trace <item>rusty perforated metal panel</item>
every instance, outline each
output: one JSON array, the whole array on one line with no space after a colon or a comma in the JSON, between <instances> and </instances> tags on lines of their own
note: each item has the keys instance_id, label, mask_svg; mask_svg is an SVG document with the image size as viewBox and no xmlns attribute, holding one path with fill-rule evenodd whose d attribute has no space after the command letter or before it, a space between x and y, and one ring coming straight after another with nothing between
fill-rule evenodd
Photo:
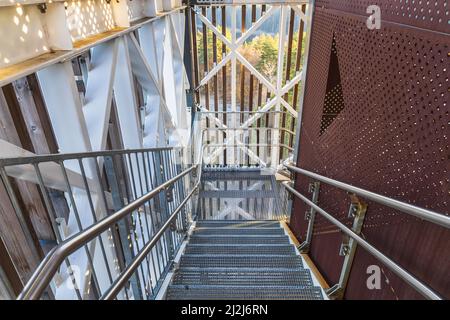
<instances>
[{"instance_id":1,"label":"rusty perforated metal panel","mask_svg":"<svg viewBox=\"0 0 450 320\"><path fill-rule=\"evenodd\" d=\"M427 29L439 32L448 33L450 26L450 5L447 0L421 0L412 1L402 0L316 0L316 7L359 15L367 17L367 8L372 5L376 5L380 7L382 14L382 20L394 23L412 26L423 29Z\"/></svg>"},{"instance_id":2,"label":"rusty perforated metal panel","mask_svg":"<svg viewBox=\"0 0 450 320\"><path fill-rule=\"evenodd\" d=\"M449 97L450 43L449 4L445 1L418 1L407 4L403 1L334 1L316 0L306 86L298 165L302 168L400 200L447 214L450 210L449 138L450 134ZM450 231L377 204L370 202L362 234L372 244L446 298L450 298ZM358 248L346 294L347 299L414 299L422 297L362 249ZM317 217L310 255L331 286L337 283L343 258L338 255L342 234L324 219ZM339 79L343 97L343 107L321 135L321 125L326 101L333 36L340 73ZM350 200L345 192L322 184L318 204L350 227L352 222L347 217ZM383 281L381 290L368 290L366 284L366 267L373 264L382 266ZM297 236L303 237L307 231L304 219L305 205L296 200L291 226ZM379 4L382 10L381 30L369 30L366 25L366 7L371 4ZM302 193L307 194L308 179L298 176L295 184Z\"/></svg>"}]
</instances>

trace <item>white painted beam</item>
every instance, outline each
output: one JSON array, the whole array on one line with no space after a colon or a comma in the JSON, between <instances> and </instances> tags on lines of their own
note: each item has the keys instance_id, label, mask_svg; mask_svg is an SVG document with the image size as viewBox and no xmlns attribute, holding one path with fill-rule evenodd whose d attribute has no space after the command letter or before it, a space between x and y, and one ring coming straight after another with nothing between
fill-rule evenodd
<instances>
[{"instance_id":1,"label":"white painted beam","mask_svg":"<svg viewBox=\"0 0 450 320\"><path fill-rule=\"evenodd\" d=\"M119 27L126 27L124 28L130 27L130 24L129 9L127 1L123 0L124 1L118 1L112 0L111 5L113 13L115 25Z\"/></svg>"},{"instance_id":2,"label":"white painted beam","mask_svg":"<svg viewBox=\"0 0 450 320\"><path fill-rule=\"evenodd\" d=\"M220 40L231 49L235 49L236 47L236 35L235 31L233 36L233 15L232 18L232 31L231 29L232 34L232 38L233 38L231 42L223 35L221 31L210 22L201 12L197 11L196 12L197 15L200 19L217 37ZM236 18L234 15L234 30L236 30L236 26L235 21L236 23ZM233 10L231 11L235 11L236 7L232 6Z\"/></svg>"},{"instance_id":3,"label":"white painted beam","mask_svg":"<svg viewBox=\"0 0 450 320\"><path fill-rule=\"evenodd\" d=\"M75 76L72 67L71 62L56 64L42 70L37 73L41 89L52 125L53 130L61 153L90 151L92 150L81 103L75 81Z\"/></svg>"},{"instance_id":4,"label":"white painted beam","mask_svg":"<svg viewBox=\"0 0 450 320\"><path fill-rule=\"evenodd\" d=\"M70 32L67 24L66 15L66 11L63 3L48 3L47 6L47 11L45 15L45 26L47 37L49 43L49 47L53 50L73 50L73 45Z\"/></svg>"},{"instance_id":5,"label":"white painted beam","mask_svg":"<svg viewBox=\"0 0 450 320\"><path fill-rule=\"evenodd\" d=\"M138 106L136 99L134 83L131 67L131 64L128 50L127 39L123 37L117 40L117 61L114 84L114 93L118 116L124 148L131 149L135 149L142 148L143 144L143 137L139 122Z\"/></svg>"},{"instance_id":6,"label":"white painted beam","mask_svg":"<svg viewBox=\"0 0 450 320\"><path fill-rule=\"evenodd\" d=\"M285 45L287 33L287 6L281 6L280 20L279 41L278 62L276 94L277 92L277 102L275 106L276 111L281 111L281 100L282 98L280 94L282 89L283 73L284 63L284 57ZM279 144L280 134L279 130L272 130L272 139L271 144L273 145L271 154L272 158L271 164L272 168L276 168L279 162L280 149L278 145ZM276 113L274 117L274 127L280 126L280 114Z\"/></svg>"},{"instance_id":7,"label":"white painted beam","mask_svg":"<svg viewBox=\"0 0 450 320\"><path fill-rule=\"evenodd\" d=\"M90 62L91 68L89 75L86 91L85 99L86 103L83 108L83 111L93 151L105 150L111 108L113 88L117 58L117 39L97 46L93 49Z\"/></svg>"},{"instance_id":8,"label":"white painted beam","mask_svg":"<svg viewBox=\"0 0 450 320\"><path fill-rule=\"evenodd\" d=\"M247 39L252 35L271 17L275 11L277 7L275 6L271 6L268 11L253 24L237 41L236 46L240 46L244 44Z\"/></svg>"}]
</instances>

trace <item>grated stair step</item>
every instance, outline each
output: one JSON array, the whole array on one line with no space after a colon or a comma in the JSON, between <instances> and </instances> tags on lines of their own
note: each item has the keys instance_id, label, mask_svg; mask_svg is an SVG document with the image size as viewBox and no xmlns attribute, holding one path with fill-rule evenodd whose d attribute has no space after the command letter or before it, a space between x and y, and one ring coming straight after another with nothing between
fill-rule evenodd
<instances>
[{"instance_id":1,"label":"grated stair step","mask_svg":"<svg viewBox=\"0 0 450 320\"><path fill-rule=\"evenodd\" d=\"M234 236L229 235L225 236L194 235L190 237L190 244L235 244L239 245L244 244L290 244L288 236Z\"/></svg>"},{"instance_id":2,"label":"grated stair step","mask_svg":"<svg viewBox=\"0 0 450 320\"><path fill-rule=\"evenodd\" d=\"M186 254L181 257L180 264L180 269L187 267L201 268L218 267L222 268L226 267L237 268L279 268L294 269L303 267L301 258L297 256L275 255L196 255Z\"/></svg>"},{"instance_id":3,"label":"grated stair step","mask_svg":"<svg viewBox=\"0 0 450 320\"><path fill-rule=\"evenodd\" d=\"M194 230L194 235L234 235L238 236L242 235L246 236L255 235L283 235L285 234L284 230L278 227L279 228L207 228L201 227Z\"/></svg>"},{"instance_id":4,"label":"grated stair step","mask_svg":"<svg viewBox=\"0 0 450 320\"><path fill-rule=\"evenodd\" d=\"M222 228L266 228L264 227L273 228L280 228L280 224L279 221L253 221L231 220L201 220L196 223L196 227L199 228L207 227Z\"/></svg>"},{"instance_id":5,"label":"grated stair step","mask_svg":"<svg viewBox=\"0 0 450 320\"><path fill-rule=\"evenodd\" d=\"M197 270L185 268L184 270L179 270L175 275L172 283L175 285L229 285L233 286L254 285L269 286L267 285L286 286L312 286L313 284L309 271L305 270L267 269L268 270L246 271L242 269L233 268L213 269L209 269L205 268L201 270Z\"/></svg>"},{"instance_id":6,"label":"grated stair step","mask_svg":"<svg viewBox=\"0 0 450 320\"><path fill-rule=\"evenodd\" d=\"M189 244L186 248L184 252L186 254L204 254L209 255L214 254L225 255L229 254L234 255L242 254L243 255L255 254L268 255L295 255L295 248L291 245L244 245L212 245L208 244L202 245L195 245Z\"/></svg>"},{"instance_id":7,"label":"grated stair step","mask_svg":"<svg viewBox=\"0 0 450 320\"><path fill-rule=\"evenodd\" d=\"M179 262L175 267L175 272L166 292L166 298L181 300L189 299L198 300L319 300L323 299L321 287L315 287L310 270L303 268L302 258L298 256L294 246L290 241L279 221L252 221L205 220L198 221Z\"/></svg>"},{"instance_id":8,"label":"grated stair step","mask_svg":"<svg viewBox=\"0 0 450 320\"><path fill-rule=\"evenodd\" d=\"M215 286L209 286L199 285L195 286L179 285L173 285L168 288L167 298L177 300L321 300L323 297L320 288L316 287L296 286L223 286L219 285Z\"/></svg>"}]
</instances>

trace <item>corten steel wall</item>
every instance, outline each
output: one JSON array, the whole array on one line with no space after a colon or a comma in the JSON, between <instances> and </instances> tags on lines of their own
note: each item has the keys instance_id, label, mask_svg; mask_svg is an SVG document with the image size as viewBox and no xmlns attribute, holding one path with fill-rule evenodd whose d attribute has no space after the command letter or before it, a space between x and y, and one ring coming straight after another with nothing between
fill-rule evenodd
<instances>
[{"instance_id":1,"label":"corten steel wall","mask_svg":"<svg viewBox=\"0 0 450 320\"><path fill-rule=\"evenodd\" d=\"M449 153L450 119L449 114L450 34L450 3L444 0L411 2L362 0L356 1L320 1L316 1L308 66L298 164L302 168L397 199L446 214L450 212ZM448 230L372 202L368 202L368 210L362 232L363 237L391 258L427 284L445 298L450 298L450 234ZM359 248L356 254L345 299L421 299L421 296L364 250ZM343 259L338 254L343 235L318 214L315 226L310 255L331 286L338 282ZM321 184L319 205L349 226L353 223L347 216L350 201L346 192ZM301 240L306 234L305 212L308 208L297 199L295 203L291 226ZM367 267L373 264L382 267L382 290L367 290ZM381 30L369 30L366 25L366 8L373 4L381 5ZM296 188L306 195L310 179L297 175ZM339 113L322 119L325 100L327 113ZM327 93L328 89L339 82L341 89ZM325 122L327 126L322 135L321 128ZM335 57L331 58L332 46ZM329 79L330 60L332 68Z\"/></svg>"}]
</instances>

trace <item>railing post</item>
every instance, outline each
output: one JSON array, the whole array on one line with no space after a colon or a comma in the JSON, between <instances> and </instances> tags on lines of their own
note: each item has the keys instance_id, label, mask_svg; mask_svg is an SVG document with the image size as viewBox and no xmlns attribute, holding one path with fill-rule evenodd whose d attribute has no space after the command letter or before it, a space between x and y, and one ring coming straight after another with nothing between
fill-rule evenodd
<instances>
[{"instance_id":1,"label":"railing post","mask_svg":"<svg viewBox=\"0 0 450 320\"><path fill-rule=\"evenodd\" d=\"M168 169L168 165L163 164L164 159L165 158L161 156L161 152L155 152L155 168L158 170L155 170L156 174L155 173L157 184L158 185L163 183L167 180L163 171ZM165 220L170 215L168 205L168 193L171 191L165 189L158 195L160 205L160 209L162 212ZM166 244L166 249L168 253L169 260L172 260L174 256L174 248L171 233L169 228L165 236ZM158 229L162 226L158 225Z\"/></svg>"},{"instance_id":2,"label":"railing post","mask_svg":"<svg viewBox=\"0 0 450 320\"><path fill-rule=\"evenodd\" d=\"M329 297L333 299L343 299L348 281L357 246L357 242L352 238L346 235L345 234L340 250L340 255L345 257L339 281L337 284L327 290L326 292ZM351 201L348 216L350 218L354 218L352 229L358 236L361 232L367 209L367 204L361 200L356 195L352 194L350 195Z\"/></svg>"},{"instance_id":3,"label":"railing post","mask_svg":"<svg viewBox=\"0 0 450 320\"><path fill-rule=\"evenodd\" d=\"M113 155L108 157L104 157L104 162L107 179L110 185L112 198L114 209L116 211L120 210L125 205L123 199L125 198L121 194L119 184L117 180L117 173L113 158ZM129 219L124 219L117 222L118 230L123 257L125 261L125 266L120 266L123 269L126 265L130 264L134 257L133 243L129 237L131 226ZM130 280L133 296L140 299L143 297L141 289L138 283L137 275L134 275ZM117 255L120 257L119 250L119 246L116 246Z\"/></svg>"},{"instance_id":4,"label":"railing post","mask_svg":"<svg viewBox=\"0 0 450 320\"><path fill-rule=\"evenodd\" d=\"M298 250L302 253L308 253L310 248L311 243L313 234L313 230L315 221L316 211L315 209L311 207L305 214L305 220L308 221L308 226L306 238L304 242L298 247ZM318 199L320 190L320 182L314 182L309 184L309 192L312 192L312 202L316 204L318 203Z\"/></svg>"}]
</instances>

